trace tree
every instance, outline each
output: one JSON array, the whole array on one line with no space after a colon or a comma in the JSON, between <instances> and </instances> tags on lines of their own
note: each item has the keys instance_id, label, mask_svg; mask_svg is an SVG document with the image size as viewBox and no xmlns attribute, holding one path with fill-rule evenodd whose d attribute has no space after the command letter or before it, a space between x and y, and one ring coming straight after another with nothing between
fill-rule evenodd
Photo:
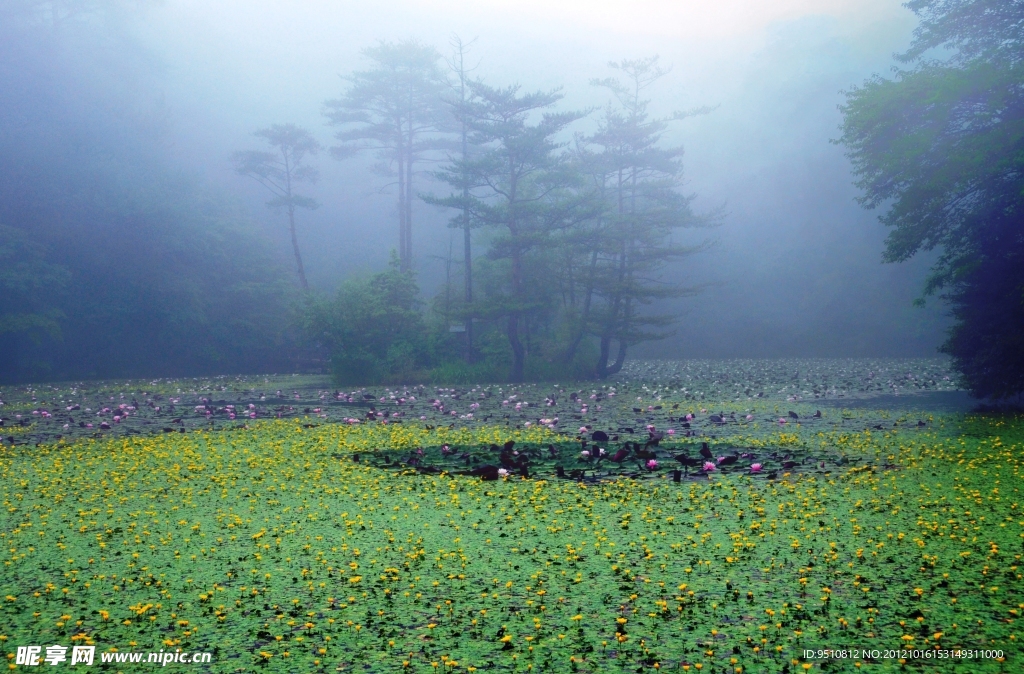
<instances>
[{"instance_id":1,"label":"tree","mask_svg":"<svg viewBox=\"0 0 1024 674\"><path fill-rule=\"evenodd\" d=\"M528 252L544 245L553 230L571 225L579 212L580 202L569 190L577 178L557 150L562 146L552 138L584 114L579 112L543 113L536 123L530 124L530 118L563 98L559 91L520 94L519 85L496 89L478 81L469 84L475 98L469 123L473 142L481 148L479 155L454 161L438 174L441 179L464 192L444 199L428 198L431 203L467 210L474 223L498 230L488 256L509 261L505 295L491 298L489 312L492 317L503 316L507 319L505 332L512 352L510 379L514 382L523 381L526 350L520 333L526 313L538 307L527 291L525 272ZM466 185L480 186L472 192L464 189Z\"/></svg>"},{"instance_id":2,"label":"tree","mask_svg":"<svg viewBox=\"0 0 1024 674\"><path fill-rule=\"evenodd\" d=\"M426 347L426 331L421 313L417 307L418 288L412 273L400 271L400 263L393 251L390 269L367 278L346 281L331 300L315 299L307 305L304 327L308 333L328 348L331 354L331 367L336 382L340 384L365 384L411 376L415 368L424 362Z\"/></svg>"},{"instance_id":3,"label":"tree","mask_svg":"<svg viewBox=\"0 0 1024 674\"><path fill-rule=\"evenodd\" d=\"M0 187L0 382L156 377L293 370L296 345L291 331L295 284L250 216L231 199L167 158L170 139L160 116L161 79L151 53L123 31L123 22L101 20L114 6L137 4L67 1L62 6L96 7L96 14L80 14L53 30L47 16L7 17L12 3L0 3Z\"/></svg>"},{"instance_id":4,"label":"tree","mask_svg":"<svg viewBox=\"0 0 1024 674\"><path fill-rule=\"evenodd\" d=\"M863 192L860 201L866 208L886 208L879 220L891 228L883 256L885 262L902 262L922 251L941 250L920 299L937 293L950 303L955 323L942 350L951 355L966 387L979 397L1007 398L1024 391L1024 264L1024 3L1019 0L914 0L906 5L922 19L909 50L897 58L911 67L897 70L892 79L876 76L847 93L841 139L852 162L857 185Z\"/></svg>"},{"instance_id":5,"label":"tree","mask_svg":"<svg viewBox=\"0 0 1024 674\"><path fill-rule=\"evenodd\" d=\"M308 131L292 124L276 125L256 131L254 135L265 140L276 152L251 150L235 152L232 158L237 173L251 177L274 194L274 198L266 204L272 208L286 208L289 221L289 230L299 277L303 290L309 290L297 239L295 216L295 208L315 209L319 205L314 199L297 194L294 190L295 185L303 182L314 183L320 174L316 169L304 163L306 155L315 155L321 146Z\"/></svg>"},{"instance_id":6,"label":"tree","mask_svg":"<svg viewBox=\"0 0 1024 674\"><path fill-rule=\"evenodd\" d=\"M624 81L612 77L591 82L609 90L617 103L608 105L595 135L578 140L577 161L590 178L595 197L603 206L582 237L586 244L580 265L567 261L566 270L581 269L572 282L581 288L571 296L582 300L580 306L572 307L574 333L565 358L571 359L585 333L590 332L599 339L600 350L594 373L601 378L620 371L630 345L669 335L662 330L673 318L641 310L657 300L692 294L697 288L684 288L664 282L657 273L670 261L702 250L707 243L685 246L674 240L677 230L713 225L715 216L697 217L690 207L693 197L680 194L683 148L659 146L670 121L709 111L706 107L676 114L667 119L651 117L644 91L668 72L658 66L658 56L609 64L624 75ZM611 349L613 340L617 346L613 360Z\"/></svg>"},{"instance_id":7,"label":"tree","mask_svg":"<svg viewBox=\"0 0 1024 674\"><path fill-rule=\"evenodd\" d=\"M472 224L469 199L473 176L465 169L468 165L470 124L473 105L465 61L465 53L468 46L457 36L453 36L451 42L453 54L448 61L449 69L455 77L455 81L452 85L452 94L446 101L451 109L453 117L457 123L459 138L459 155L463 169L461 185L463 203L460 214L452 224L463 229L464 285L464 303L468 313L465 317L465 362L470 365L473 361L473 317L471 309L473 303L472 246L471 236Z\"/></svg>"},{"instance_id":8,"label":"tree","mask_svg":"<svg viewBox=\"0 0 1024 674\"><path fill-rule=\"evenodd\" d=\"M402 271L410 271L412 267L412 214L414 165L423 160L425 154L437 148L437 140L433 135L442 123L441 95L445 84L444 74L438 65L441 55L433 48L412 40L396 43L383 42L362 52L373 64L371 69L354 73L347 78L351 84L341 98L325 102L324 113L331 125L341 127L335 136L340 143L329 150L335 159L344 159L363 151L374 151L380 161L375 167L377 173L389 177L397 175L398 192L399 256Z\"/></svg>"}]
</instances>

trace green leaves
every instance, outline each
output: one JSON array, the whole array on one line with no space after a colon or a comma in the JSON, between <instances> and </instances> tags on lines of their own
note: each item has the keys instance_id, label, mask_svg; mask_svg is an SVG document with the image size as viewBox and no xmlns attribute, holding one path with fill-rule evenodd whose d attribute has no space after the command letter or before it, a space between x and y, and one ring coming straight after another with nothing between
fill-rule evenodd
<instances>
[{"instance_id":1,"label":"green leaves","mask_svg":"<svg viewBox=\"0 0 1024 674\"><path fill-rule=\"evenodd\" d=\"M337 382L362 384L412 375L416 368L426 365L425 358L428 345L426 327L417 306L418 287L411 273L399 271L397 259L393 259L390 269L365 279L350 280L343 284L334 298L313 300L306 305L305 324L308 333L331 350L331 367Z\"/></svg>"},{"instance_id":2,"label":"green leaves","mask_svg":"<svg viewBox=\"0 0 1024 674\"><path fill-rule=\"evenodd\" d=\"M1017 299L1024 291L1024 282L1016 272L1024 260L1024 95L1024 71L1021 3L978 0L917 0L907 5L923 18L911 48L901 59L917 64L887 80L877 76L847 94L840 143L846 145L862 195L861 203L869 208L886 207L880 220L891 228L882 260L901 263L922 251L941 249L923 293L945 292L957 321L943 350L952 355L966 385L978 396L1010 397L1024 390L1024 359L1015 336L1024 331L1024 306ZM938 47L952 50L944 60L925 60L922 55Z\"/></svg>"}]
</instances>

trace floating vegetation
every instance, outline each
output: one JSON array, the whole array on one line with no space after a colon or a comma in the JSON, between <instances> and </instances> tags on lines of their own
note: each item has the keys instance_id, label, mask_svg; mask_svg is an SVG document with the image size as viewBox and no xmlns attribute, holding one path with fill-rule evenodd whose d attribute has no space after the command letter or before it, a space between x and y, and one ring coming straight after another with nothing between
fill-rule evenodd
<instances>
[{"instance_id":1,"label":"floating vegetation","mask_svg":"<svg viewBox=\"0 0 1024 674\"><path fill-rule=\"evenodd\" d=\"M796 672L821 662L804 658L805 648L990 649L1005 659L972 660L970 671L1011 671L1019 657L1024 520L1019 498L1024 420L1011 417L913 416L876 412L774 410L778 399L734 409L725 401L692 411L677 394L662 397L657 423L620 431L619 406L608 404L584 423L518 424L516 418L462 419L440 411L426 421L413 414L336 423L313 414L224 424L224 432L206 429L5 446L0 455L4 565L0 571L0 652L28 644L95 644L100 651L178 649L214 653L210 671L636 671L640 670ZM897 669L898 659L831 662L835 669ZM909 659L906 664L936 672L963 668L963 662ZM675 483L680 454L701 461ZM501 471L492 479L475 470L487 464ZM571 388L558 387L559 408ZM624 448L630 459L611 461Z\"/></svg>"}]
</instances>

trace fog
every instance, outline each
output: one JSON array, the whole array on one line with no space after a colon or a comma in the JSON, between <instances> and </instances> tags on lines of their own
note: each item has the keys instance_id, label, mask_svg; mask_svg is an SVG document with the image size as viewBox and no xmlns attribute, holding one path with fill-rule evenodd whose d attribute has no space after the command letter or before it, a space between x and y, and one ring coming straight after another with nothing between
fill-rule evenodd
<instances>
[{"instance_id":1,"label":"fog","mask_svg":"<svg viewBox=\"0 0 1024 674\"><path fill-rule=\"evenodd\" d=\"M657 308L677 315L673 337L636 346L631 357L931 356L943 338L946 321L938 301L914 308L930 260L883 266L880 253L886 232L874 213L860 208L843 148L829 141L839 135L841 93L890 68L893 54L907 47L916 19L898 0L647 2L278 2L172 0L118 4L15 1L1 38L8 43L2 52L21 54L2 68L7 85L3 138L29 160L4 164L19 180L71 157L66 133L77 125L83 143L139 157L232 203L240 219L258 223L258 237L270 241L274 264L295 282L285 216L266 207L267 192L231 168L232 152L260 147L252 132L278 122L304 126L325 147L335 144L322 107L345 90L347 74L368 67L363 51L381 42L414 39L449 54L452 35L465 40L471 75L495 87L518 83L527 91L563 88L557 110L595 110L561 135L592 132L609 92L587 82L610 75L609 62L657 55L669 72L648 91L654 116L705 106L711 111L671 124L663 142L685 146L685 187L696 213L721 212L717 227L687 235L711 243L707 250L671 263L663 278L703 289L695 296L666 300ZM324 151L310 159L321 175L306 191L321 207L298 214L298 239L311 287L331 294L343 280L386 269L391 250L397 247L395 188L369 171L370 155L337 161ZM453 212L416 200L412 216L413 264L425 301L445 282L445 257L460 259L458 232L446 226ZM24 194L7 185L0 224L31 231ZM417 193L447 194L449 188L423 174L415 179ZM263 361L284 369L291 355ZM53 8L63 17L59 27L50 26ZM62 206L50 202L47 211L59 218ZM43 120L32 111L51 105ZM77 339L64 328L63 345Z\"/></svg>"}]
</instances>

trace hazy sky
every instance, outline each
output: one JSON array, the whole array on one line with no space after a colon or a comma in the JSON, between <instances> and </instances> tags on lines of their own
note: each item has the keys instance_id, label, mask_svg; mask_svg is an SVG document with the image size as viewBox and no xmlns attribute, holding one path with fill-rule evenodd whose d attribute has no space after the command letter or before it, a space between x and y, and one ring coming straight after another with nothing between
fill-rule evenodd
<instances>
[{"instance_id":1,"label":"hazy sky","mask_svg":"<svg viewBox=\"0 0 1024 674\"><path fill-rule=\"evenodd\" d=\"M604 104L608 94L587 84L591 78L609 76L608 61L658 54L671 72L650 91L656 114L710 104L715 112L675 124L667 140L685 145L687 188L697 194L697 208L726 207L713 252L679 265L673 275L686 282L711 284L711 290L678 306L684 316L679 339L664 347L674 351L684 344L702 355L743 355L753 341L783 351L827 350L821 331L841 334L847 351L929 352L941 339L936 311L909 310L926 266L922 261L897 267L878 264L884 232L874 215L858 208L842 148L828 143L839 134L841 92L892 66L892 54L907 46L916 20L897 0L841 0L595 1L505 0L453 2L406 0L383 3L340 1L167 0L143 12L140 37L164 64L164 97L173 121L175 153L189 165L250 200L255 214L280 236L283 229L263 207L260 189L231 174L227 159L232 150L256 146L251 131L271 123L292 122L306 126L326 145L332 137L321 113L323 101L337 96L344 87L343 75L364 65L359 52L378 41L416 38L445 52L452 33L474 42L469 58L475 74L495 86L518 82L528 89L564 88L563 109ZM300 237L312 283L328 289L350 272L379 269L396 243L393 197L354 160L341 165L324 155L317 160L324 177L311 191L324 207L304 217ZM436 285L449 238L443 213L421 204L415 216L414 244L425 291ZM440 189L421 182L420 190Z\"/></svg>"}]
</instances>

